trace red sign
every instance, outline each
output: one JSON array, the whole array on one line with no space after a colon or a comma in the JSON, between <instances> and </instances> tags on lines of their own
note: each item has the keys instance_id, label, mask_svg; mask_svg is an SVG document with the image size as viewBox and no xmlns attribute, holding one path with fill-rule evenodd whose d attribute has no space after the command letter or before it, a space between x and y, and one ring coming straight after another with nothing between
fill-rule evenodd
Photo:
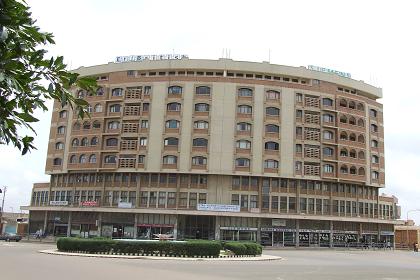
<instances>
[{"instance_id":1,"label":"red sign","mask_svg":"<svg viewBox=\"0 0 420 280\"><path fill-rule=\"evenodd\" d=\"M80 204L81 206L94 207L98 206L98 202L96 201L84 201L80 202Z\"/></svg>"}]
</instances>

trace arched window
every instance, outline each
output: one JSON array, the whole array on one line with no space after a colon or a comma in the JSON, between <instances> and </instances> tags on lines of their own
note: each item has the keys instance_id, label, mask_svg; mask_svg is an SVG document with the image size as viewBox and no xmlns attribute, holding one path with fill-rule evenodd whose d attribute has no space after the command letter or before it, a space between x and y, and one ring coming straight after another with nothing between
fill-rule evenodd
<instances>
[{"instance_id":1,"label":"arched window","mask_svg":"<svg viewBox=\"0 0 420 280\"><path fill-rule=\"evenodd\" d=\"M279 165L279 162L277 160L269 159L264 161L264 168L275 169L277 169Z\"/></svg>"},{"instance_id":2,"label":"arched window","mask_svg":"<svg viewBox=\"0 0 420 280\"><path fill-rule=\"evenodd\" d=\"M86 110L88 113L92 113L93 111L93 109L91 105L89 104L86 109Z\"/></svg>"},{"instance_id":3,"label":"arched window","mask_svg":"<svg viewBox=\"0 0 420 280\"><path fill-rule=\"evenodd\" d=\"M90 122L86 121L83 123L83 129L85 129L86 130L91 128L91 126Z\"/></svg>"},{"instance_id":4,"label":"arched window","mask_svg":"<svg viewBox=\"0 0 420 280\"><path fill-rule=\"evenodd\" d=\"M341 115L340 118L340 123L347 123L347 117L345 115Z\"/></svg>"},{"instance_id":5,"label":"arched window","mask_svg":"<svg viewBox=\"0 0 420 280\"><path fill-rule=\"evenodd\" d=\"M74 164L77 163L77 157L74 155L73 154L70 158L70 163Z\"/></svg>"},{"instance_id":6,"label":"arched window","mask_svg":"<svg viewBox=\"0 0 420 280\"><path fill-rule=\"evenodd\" d=\"M176 129L180 127L179 126L180 122L177 120L167 120L165 126L166 124L166 128L172 128Z\"/></svg>"},{"instance_id":7,"label":"arched window","mask_svg":"<svg viewBox=\"0 0 420 280\"><path fill-rule=\"evenodd\" d=\"M241 149L251 149L251 142L247 140L242 139L237 141L236 142L236 148Z\"/></svg>"},{"instance_id":8,"label":"arched window","mask_svg":"<svg viewBox=\"0 0 420 280\"><path fill-rule=\"evenodd\" d=\"M267 90L265 96L266 96L266 100L279 100L280 98L280 92L272 90Z\"/></svg>"},{"instance_id":9,"label":"arched window","mask_svg":"<svg viewBox=\"0 0 420 280\"><path fill-rule=\"evenodd\" d=\"M208 112L209 110L209 106L210 108L209 104L203 103L199 103L195 104L195 111L198 112Z\"/></svg>"},{"instance_id":10,"label":"arched window","mask_svg":"<svg viewBox=\"0 0 420 280\"><path fill-rule=\"evenodd\" d=\"M80 122L75 122L73 126L73 130L80 130L81 126Z\"/></svg>"},{"instance_id":11,"label":"arched window","mask_svg":"<svg viewBox=\"0 0 420 280\"><path fill-rule=\"evenodd\" d=\"M375 171L373 171L372 174L372 179L374 180L378 180L379 178L379 172Z\"/></svg>"},{"instance_id":12,"label":"arched window","mask_svg":"<svg viewBox=\"0 0 420 280\"><path fill-rule=\"evenodd\" d=\"M62 164L62 159L60 158L54 158L53 163L53 165L58 166Z\"/></svg>"},{"instance_id":13,"label":"arched window","mask_svg":"<svg viewBox=\"0 0 420 280\"><path fill-rule=\"evenodd\" d=\"M238 158L237 160L236 158L235 165L238 167L249 167L250 165L250 160L246 158Z\"/></svg>"},{"instance_id":14,"label":"arched window","mask_svg":"<svg viewBox=\"0 0 420 280\"><path fill-rule=\"evenodd\" d=\"M89 159L89 163L96 163L97 162L97 158L95 154L91 154L93 155L90 155Z\"/></svg>"},{"instance_id":15,"label":"arched window","mask_svg":"<svg viewBox=\"0 0 420 280\"><path fill-rule=\"evenodd\" d=\"M74 138L72 141L72 147L78 147L79 145L79 139L78 138Z\"/></svg>"},{"instance_id":16,"label":"arched window","mask_svg":"<svg viewBox=\"0 0 420 280\"><path fill-rule=\"evenodd\" d=\"M122 96L123 94L123 89L121 88L114 88L113 90L112 88L112 92L111 95L114 96Z\"/></svg>"},{"instance_id":17,"label":"arched window","mask_svg":"<svg viewBox=\"0 0 420 280\"><path fill-rule=\"evenodd\" d=\"M326 140L332 140L334 136L333 132L326 130L324 131L323 132L323 138Z\"/></svg>"},{"instance_id":18,"label":"arched window","mask_svg":"<svg viewBox=\"0 0 420 280\"><path fill-rule=\"evenodd\" d=\"M333 123L334 121L334 116L330 114L324 114L323 117L323 121L329 123Z\"/></svg>"},{"instance_id":19,"label":"arched window","mask_svg":"<svg viewBox=\"0 0 420 280\"><path fill-rule=\"evenodd\" d=\"M164 156L163 159L163 164L176 164L177 162L177 157L172 155L166 155L168 156Z\"/></svg>"},{"instance_id":20,"label":"arched window","mask_svg":"<svg viewBox=\"0 0 420 280\"><path fill-rule=\"evenodd\" d=\"M241 123L237 123L236 129L238 130L236 131L251 131L251 124L243 122L239 122Z\"/></svg>"},{"instance_id":21,"label":"arched window","mask_svg":"<svg viewBox=\"0 0 420 280\"><path fill-rule=\"evenodd\" d=\"M167 146L178 146L179 141L178 138L173 137L169 137L169 138L164 139L164 145Z\"/></svg>"},{"instance_id":22,"label":"arched window","mask_svg":"<svg viewBox=\"0 0 420 280\"><path fill-rule=\"evenodd\" d=\"M365 174L365 169L362 167L360 167L358 171L358 174L364 176Z\"/></svg>"},{"instance_id":23,"label":"arched window","mask_svg":"<svg viewBox=\"0 0 420 280\"><path fill-rule=\"evenodd\" d=\"M266 142L265 145L265 149L268 150L279 150L279 144L275 142L273 142L269 141L271 142Z\"/></svg>"},{"instance_id":24,"label":"arched window","mask_svg":"<svg viewBox=\"0 0 420 280\"><path fill-rule=\"evenodd\" d=\"M84 90L79 90L77 94L77 96L79 99L83 99L86 95L86 91Z\"/></svg>"},{"instance_id":25,"label":"arched window","mask_svg":"<svg viewBox=\"0 0 420 280\"><path fill-rule=\"evenodd\" d=\"M364 143L365 141L365 140L364 136L360 134L358 137L358 142L360 143Z\"/></svg>"},{"instance_id":26,"label":"arched window","mask_svg":"<svg viewBox=\"0 0 420 280\"><path fill-rule=\"evenodd\" d=\"M266 110L266 115L271 116L279 116L280 114L280 110L278 108L272 107L267 107Z\"/></svg>"},{"instance_id":27,"label":"arched window","mask_svg":"<svg viewBox=\"0 0 420 280\"><path fill-rule=\"evenodd\" d=\"M358 158L363 160L364 158L365 160L365 153L363 151L359 151L358 156Z\"/></svg>"},{"instance_id":28,"label":"arched window","mask_svg":"<svg viewBox=\"0 0 420 280\"><path fill-rule=\"evenodd\" d=\"M351 109L355 109L356 107L356 105L354 101L350 101L349 104L349 108Z\"/></svg>"},{"instance_id":29,"label":"arched window","mask_svg":"<svg viewBox=\"0 0 420 280\"><path fill-rule=\"evenodd\" d=\"M329 157L333 156L334 151L335 150L329 147L325 147L324 146L323 151L324 156L328 156Z\"/></svg>"},{"instance_id":30,"label":"arched window","mask_svg":"<svg viewBox=\"0 0 420 280\"><path fill-rule=\"evenodd\" d=\"M91 147L92 146L96 146L98 143L98 138L97 137L93 137L90 142Z\"/></svg>"},{"instance_id":31,"label":"arched window","mask_svg":"<svg viewBox=\"0 0 420 280\"><path fill-rule=\"evenodd\" d=\"M342 148L340 151L340 156L343 157L347 157L348 156L348 152L346 148Z\"/></svg>"},{"instance_id":32,"label":"arched window","mask_svg":"<svg viewBox=\"0 0 420 280\"><path fill-rule=\"evenodd\" d=\"M238 96L241 97L252 97L253 93L252 89L246 88L239 88L238 91Z\"/></svg>"},{"instance_id":33,"label":"arched window","mask_svg":"<svg viewBox=\"0 0 420 280\"><path fill-rule=\"evenodd\" d=\"M199 95L210 95L210 87L206 86L199 86L197 87L196 88L196 94Z\"/></svg>"},{"instance_id":34,"label":"arched window","mask_svg":"<svg viewBox=\"0 0 420 280\"><path fill-rule=\"evenodd\" d=\"M109 112L112 113L116 113L121 112L121 105L119 104L114 104L109 107Z\"/></svg>"},{"instance_id":35,"label":"arched window","mask_svg":"<svg viewBox=\"0 0 420 280\"><path fill-rule=\"evenodd\" d=\"M351 149L349 153L349 156L352 158L357 158L357 154L356 150L352 149Z\"/></svg>"},{"instance_id":36,"label":"arched window","mask_svg":"<svg viewBox=\"0 0 420 280\"><path fill-rule=\"evenodd\" d=\"M236 108L238 108L238 113L243 114L252 114L252 107L248 105L240 105Z\"/></svg>"},{"instance_id":37,"label":"arched window","mask_svg":"<svg viewBox=\"0 0 420 280\"><path fill-rule=\"evenodd\" d=\"M172 86L168 87L168 94L173 94L175 95L182 94L182 87L178 86Z\"/></svg>"},{"instance_id":38,"label":"arched window","mask_svg":"<svg viewBox=\"0 0 420 280\"><path fill-rule=\"evenodd\" d=\"M375 132L374 133L378 132L378 126L374 124L371 124L371 132Z\"/></svg>"},{"instance_id":39,"label":"arched window","mask_svg":"<svg viewBox=\"0 0 420 280\"><path fill-rule=\"evenodd\" d=\"M351 166L353 167L350 167L350 174L355 175L357 174L357 170L355 166Z\"/></svg>"},{"instance_id":40,"label":"arched window","mask_svg":"<svg viewBox=\"0 0 420 280\"><path fill-rule=\"evenodd\" d=\"M364 127L364 123L363 119L359 119L357 123L358 126L360 127Z\"/></svg>"},{"instance_id":41,"label":"arched window","mask_svg":"<svg viewBox=\"0 0 420 280\"><path fill-rule=\"evenodd\" d=\"M339 105L342 107L347 107L347 101L344 99L340 99Z\"/></svg>"},{"instance_id":42,"label":"arched window","mask_svg":"<svg viewBox=\"0 0 420 280\"><path fill-rule=\"evenodd\" d=\"M352 132L349 136L349 140L352 141L356 141L356 135L353 133Z\"/></svg>"},{"instance_id":43,"label":"arched window","mask_svg":"<svg viewBox=\"0 0 420 280\"><path fill-rule=\"evenodd\" d=\"M265 127L267 133L279 133L279 126L277 125L271 124L267 124Z\"/></svg>"},{"instance_id":44,"label":"arched window","mask_svg":"<svg viewBox=\"0 0 420 280\"><path fill-rule=\"evenodd\" d=\"M98 87L96 91L97 96L103 96L104 94L104 88L102 87Z\"/></svg>"},{"instance_id":45,"label":"arched window","mask_svg":"<svg viewBox=\"0 0 420 280\"><path fill-rule=\"evenodd\" d=\"M108 124L108 129L119 129L120 125L121 124L117 121L110 121Z\"/></svg>"},{"instance_id":46,"label":"arched window","mask_svg":"<svg viewBox=\"0 0 420 280\"><path fill-rule=\"evenodd\" d=\"M362 111L364 111L364 105L362 103L358 103L357 106L357 110Z\"/></svg>"},{"instance_id":47,"label":"arched window","mask_svg":"<svg viewBox=\"0 0 420 280\"><path fill-rule=\"evenodd\" d=\"M100 122L96 120L97 121L94 121L92 125L93 129L99 129L101 127L101 123Z\"/></svg>"},{"instance_id":48,"label":"arched window","mask_svg":"<svg viewBox=\"0 0 420 280\"><path fill-rule=\"evenodd\" d=\"M180 103L172 102L173 103L168 103L167 106L167 111L180 111L181 109L181 105Z\"/></svg>"},{"instance_id":49,"label":"arched window","mask_svg":"<svg viewBox=\"0 0 420 280\"><path fill-rule=\"evenodd\" d=\"M81 154L83 155L80 155L79 159L79 163L82 163L80 164L85 163L87 162L87 158L85 154Z\"/></svg>"},{"instance_id":50,"label":"arched window","mask_svg":"<svg viewBox=\"0 0 420 280\"><path fill-rule=\"evenodd\" d=\"M372 163L378 164L379 162L379 157L376 155L372 155Z\"/></svg>"},{"instance_id":51,"label":"arched window","mask_svg":"<svg viewBox=\"0 0 420 280\"><path fill-rule=\"evenodd\" d=\"M347 140L348 138L348 136L346 132L344 131L343 130L340 134L340 140Z\"/></svg>"},{"instance_id":52,"label":"arched window","mask_svg":"<svg viewBox=\"0 0 420 280\"><path fill-rule=\"evenodd\" d=\"M106 141L106 146L118 146L118 139L116 138L108 138Z\"/></svg>"},{"instance_id":53,"label":"arched window","mask_svg":"<svg viewBox=\"0 0 420 280\"><path fill-rule=\"evenodd\" d=\"M65 110L63 110L59 112L59 118L66 118L67 116L67 111Z\"/></svg>"},{"instance_id":54,"label":"arched window","mask_svg":"<svg viewBox=\"0 0 420 280\"><path fill-rule=\"evenodd\" d=\"M352 125L356 125L356 120L352 115L349 119L349 124Z\"/></svg>"},{"instance_id":55,"label":"arched window","mask_svg":"<svg viewBox=\"0 0 420 280\"><path fill-rule=\"evenodd\" d=\"M378 148L379 144L380 143L376 140L372 140L371 143L371 147Z\"/></svg>"},{"instance_id":56,"label":"arched window","mask_svg":"<svg viewBox=\"0 0 420 280\"><path fill-rule=\"evenodd\" d=\"M206 165L207 163L207 158L202 156L194 156L196 157L192 157L192 165Z\"/></svg>"},{"instance_id":57,"label":"arched window","mask_svg":"<svg viewBox=\"0 0 420 280\"><path fill-rule=\"evenodd\" d=\"M64 149L64 143L60 142L57 142L55 145L56 150L60 150Z\"/></svg>"},{"instance_id":58,"label":"arched window","mask_svg":"<svg viewBox=\"0 0 420 280\"><path fill-rule=\"evenodd\" d=\"M106 157L105 155L104 161L105 163L110 164L115 164L116 162L116 156L114 155L107 155Z\"/></svg>"},{"instance_id":59,"label":"arched window","mask_svg":"<svg viewBox=\"0 0 420 280\"><path fill-rule=\"evenodd\" d=\"M201 121L195 121L194 124L194 128L197 129L208 129L209 124L208 123L207 121L203 121L199 120Z\"/></svg>"},{"instance_id":60,"label":"arched window","mask_svg":"<svg viewBox=\"0 0 420 280\"><path fill-rule=\"evenodd\" d=\"M326 164L323 166L324 172L325 173L333 173L334 171L334 166L330 164Z\"/></svg>"},{"instance_id":61,"label":"arched window","mask_svg":"<svg viewBox=\"0 0 420 280\"><path fill-rule=\"evenodd\" d=\"M344 174L347 174L348 172L348 167L346 165L342 165L340 169L340 172Z\"/></svg>"},{"instance_id":62,"label":"arched window","mask_svg":"<svg viewBox=\"0 0 420 280\"><path fill-rule=\"evenodd\" d=\"M323 99L322 101L324 106L333 106L333 100L329 98L323 98Z\"/></svg>"},{"instance_id":63,"label":"arched window","mask_svg":"<svg viewBox=\"0 0 420 280\"><path fill-rule=\"evenodd\" d=\"M102 112L103 108L101 104L99 104L99 103L95 105L94 110L97 114L98 113Z\"/></svg>"},{"instance_id":64,"label":"arched window","mask_svg":"<svg viewBox=\"0 0 420 280\"><path fill-rule=\"evenodd\" d=\"M374 109L370 109L369 114L370 112L370 117L375 118L377 117L377 111Z\"/></svg>"},{"instance_id":65,"label":"arched window","mask_svg":"<svg viewBox=\"0 0 420 280\"><path fill-rule=\"evenodd\" d=\"M89 142L87 138L85 137L83 138L82 138L81 142L81 146L88 146Z\"/></svg>"},{"instance_id":66,"label":"arched window","mask_svg":"<svg viewBox=\"0 0 420 280\"><path fill-rule=\"evenodd\" d=\"M59 126L57 129L57 134L64 134L65 132L65 126Z\"/></svg>"},{"instance_id":67,"label":"arched window","mask_svg":"<svg viewBox=\"0 0 420 280\"><path fill-rule=\"evenodd\" d=\"M193 139L193 146L196 147L207 147L208 143L208 140L204 138L195 138L197 139Z\"/></svg>"}]
</instances>

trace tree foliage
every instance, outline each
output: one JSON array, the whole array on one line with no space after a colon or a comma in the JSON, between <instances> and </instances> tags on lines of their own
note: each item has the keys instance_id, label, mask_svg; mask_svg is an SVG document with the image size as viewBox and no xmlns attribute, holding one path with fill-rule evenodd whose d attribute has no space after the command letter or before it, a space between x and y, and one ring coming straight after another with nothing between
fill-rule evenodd
<instances>
[{"instance_id":1,"label":"tree foliage","mask_svg":"<svg viewBox=\"0 0 420 280\"><path fill-rule=\"evenodd\" d=\"M34 137L27 135L20 135L19 128L26 127L36 133L31 124L39 121L35 116L36 109L47 110L45 103L47 99L53 99L59 101L62 107L68 106L75 110L81 119L87 114L86 108L88 104L83 100L73 96L70 90L75 87L95 92L96 86L96 81L88 77L81 77L76 73L67 71L62 56L54 57L47 57L47 46L55 43L51 33L41 31L35 24L28 6L25 2L14 0L0 0L0 144L12 144L24 154L35 148L33 144Z\"/></svg>"}]
</instances>

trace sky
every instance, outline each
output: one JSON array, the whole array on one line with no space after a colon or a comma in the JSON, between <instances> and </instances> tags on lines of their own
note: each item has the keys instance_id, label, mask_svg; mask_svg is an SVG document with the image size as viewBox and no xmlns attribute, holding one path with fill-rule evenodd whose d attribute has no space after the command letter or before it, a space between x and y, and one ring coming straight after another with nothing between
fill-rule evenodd
<instances>
[{"instance_id":1,"label":"sky","mask_svg":"<svg viewBox=\"0 0 420 280\"><path fill-rule=\"evenodd\" d=\"M27 0L40 29L55 34L56 45L48 48L51 55L63 55L70 68L108 63L121 55L180 53L196 59L217 59L223 56L223 49L229 49L231 59L261 62L270 60L273 64L296 66L316 65L351 73L353 78L382 88L384 98L378 101L384 104L386 176L386 188L380 192L396 195L402 208L402 218L406 217L407 210L420 209L420 126L417 122L420 94L415 82L419 80L420 51L420 40L418 36L420 1L367 1L363 0L341 1L279 1L218 1L160 1L114 1L76 0L69 1L37 0ZM44 171L51 112L38 112L37 116L41 121L35 125L37 150L23 156L12 147L0 146L0 186L8 186L4 211L18 211L20 206L29 205L32 183L49 180ZM420 225L420 212L410 212L409 218L414 219Z\"/></svg>"}]
</instances>

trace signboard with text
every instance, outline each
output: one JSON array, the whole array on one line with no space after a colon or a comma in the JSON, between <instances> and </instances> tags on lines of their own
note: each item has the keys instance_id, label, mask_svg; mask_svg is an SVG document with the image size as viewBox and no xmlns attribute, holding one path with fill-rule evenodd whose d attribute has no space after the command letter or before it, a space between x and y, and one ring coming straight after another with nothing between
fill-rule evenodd
<instances>
[{"instance_id":1,"label":"signboard with text","mask_svg":"<svg viewBox=\"0 0 420 280\"><path fill-rule=\"evenodd\" d=\"M118 208L132 208L132 203L130 202L119 202L118 204Z\"/></svg>"},{"instance_id":2,"label":"signboard with text","mask_svg":"<svg viewBox=\"0 0 420 280\"><path fill-rule=\"evenodd\" d=\"M49 205L50 204L52 206L66 206L68 205L68 201L50 201Z\"/></svg>"},{"instance_id":3,"label":"signboard with text","mask_svg":"<svg viewBox=\"0 0 420 280\"><path fill-rule=\"evenodd\" d=\"M98 202L96 201L84 201L80 202L81 207L82 206L89 207L94 207L98 206Z\"/></svg>"},{"instance_id":4,"label":"signboard with text","mask_svg":"<svg viewBox=\"0 0 420 280\"><path fill-rule=\"evenodd\" d=\"M202 211L206 211L225 212L240 212L240 206L238 205L233 205L215 204L197 204L197 210Z\"/></svg>"},{"instance_id":5,"label":"signboard with text","mask_svg":"<svg viewBox=\"0 0 420 280\"><path fill-rule=\"evenodd\" d=\"M308 65L308 69L311 70L320 72L329 73L335 74L342 77L351 78L351 74L346 72L339 71L327 68L312 65Z\"/></svg>"},{"instance_id":6,"label":"signboard with text","mask_svg":"<svg viewBox=\"0 0 420 280\"><path fill-rule=\"evenodd\" d=\"M135 62L147 60L166 60L177 59L188 58L188 55L182 54L161 54L157 55L137 55L121 56L117 56L115 60L116 63L129 62Z\"/></svg>"}]
</instances>

